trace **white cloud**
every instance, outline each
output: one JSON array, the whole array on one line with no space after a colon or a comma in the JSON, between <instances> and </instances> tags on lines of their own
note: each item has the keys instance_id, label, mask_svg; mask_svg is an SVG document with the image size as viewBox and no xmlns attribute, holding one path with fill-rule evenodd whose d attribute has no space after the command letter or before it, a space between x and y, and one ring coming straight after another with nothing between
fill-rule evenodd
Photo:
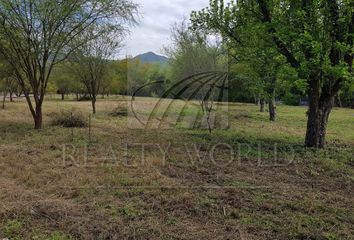
<instances>
[{"instance_id":1,"label":"white cloud","mask_svg":"<svg viewBox=\"0 0 354 240\"><path fill-rule=\"evenodd\" d=\"M162 48L170 43L170 31L171 27L175 22L179 22L186 18L188 19L192 10L199 10L207 6L208 6L209 0L132 0L136 3L140 5L139 12L140 15L139 20L139 24L131 29L131 33L126 39L125 47L122 50L120 55L132 55L134 56L145 52L152 51L159 54L162 54Z\"/></svg>"}]
</instances>

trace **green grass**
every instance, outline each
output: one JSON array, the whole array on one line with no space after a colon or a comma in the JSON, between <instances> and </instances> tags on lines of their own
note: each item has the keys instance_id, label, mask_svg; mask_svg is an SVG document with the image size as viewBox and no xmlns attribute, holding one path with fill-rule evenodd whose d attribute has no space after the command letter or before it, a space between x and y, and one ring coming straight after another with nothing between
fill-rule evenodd
<instances>
[{"instance_id":1,"label":"green grass","mask_svg":"<svg viewBox=\"0 0 354 240\"><path fill-rule=\"evenodd\" d=\"M23 227L24 223L22 220L16 219L12 219L14 220L8 220L5 224L3 228L4 235L9 238L14 239L21 239L21 231Z\"/></svg>"}]
</instances>

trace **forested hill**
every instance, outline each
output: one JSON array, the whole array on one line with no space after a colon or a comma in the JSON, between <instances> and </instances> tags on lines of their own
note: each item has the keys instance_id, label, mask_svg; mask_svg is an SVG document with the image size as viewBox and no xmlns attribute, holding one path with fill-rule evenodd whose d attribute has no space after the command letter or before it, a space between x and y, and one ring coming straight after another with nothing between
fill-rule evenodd
<instances>
[{"instance_id":1,"label":"forested hill","mask_svg":"<svg viewBox=\"0 0 354 240\"><path fill-rule=\"evenodd\" d=\"M143 63L159 63L164 64L168 63L169 59L168 58L164 56L158 55L152 52L146 52L148 53L141 54L135 57L134 59L138 59Z\"/></svg>"}]
</instances>

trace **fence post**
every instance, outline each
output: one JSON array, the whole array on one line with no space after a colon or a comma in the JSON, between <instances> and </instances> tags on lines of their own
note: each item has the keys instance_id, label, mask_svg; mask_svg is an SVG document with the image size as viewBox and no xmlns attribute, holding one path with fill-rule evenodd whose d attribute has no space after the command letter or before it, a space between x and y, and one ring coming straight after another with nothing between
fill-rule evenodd
<instances>
[{"instance_id":1,"label":"fence post","mask_svg":"<svg viewBox=\"0 0 354 240\"><path fill-rule=\"evenodd\" d=\"M88 125L89 129L89 143L91 143L91 114L89 114L89 127Z\"/></svg>"}]
</instances>

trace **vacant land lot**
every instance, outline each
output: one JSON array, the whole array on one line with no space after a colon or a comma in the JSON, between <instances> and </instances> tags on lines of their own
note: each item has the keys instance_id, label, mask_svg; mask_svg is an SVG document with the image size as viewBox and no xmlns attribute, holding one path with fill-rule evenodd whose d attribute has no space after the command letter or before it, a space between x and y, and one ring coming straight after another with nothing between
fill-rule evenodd
<instances>
[{"instance_id":1,"label":"vacant land lot","mask_svg":"<svg viewBox=\"0 0 354 240\"><path fill-rule=\"evenodd\" d=\"M19 239L269 239L354 239L354 109L335 109L331 115L328 131L328 149L315 151L302 147L306 126L306 108L279 106L279 120L275 123L268 122L267 113L259 113L257 106L244 104L230 104L229 114L230 128L223 130L214 130L211 134L206 130L181 128L144 130L127 128L127 118L112 111L119 106L123 109L127 102L122 98L102 100L97 103L98 114L91 119L91 128L70 129L51 125L51 118L64 109L72 109L82 112L87 120L91 110L89 102L47 100L44 104L45 127L40 131L32 130L32 120L25 102L20 100L6 105L6 109L0 112L0 238Z\"/></svg>"}]
</instances>

